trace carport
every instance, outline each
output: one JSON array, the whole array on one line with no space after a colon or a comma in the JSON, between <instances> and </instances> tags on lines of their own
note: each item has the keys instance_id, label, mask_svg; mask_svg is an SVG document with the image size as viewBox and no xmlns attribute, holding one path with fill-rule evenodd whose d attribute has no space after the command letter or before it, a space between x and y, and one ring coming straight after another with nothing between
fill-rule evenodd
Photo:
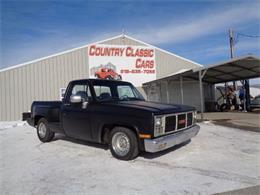
<instances>
[{"instance_id":1,"label":"carport","mask_svg":"<svg viewBox=\"0 0 260 195\"><path fill-rule=\"evenodd\" d=\"M153 81L142 84L144 89L148 86L155 82L165 82L167 89L166 96L169 103L169 94L168 81L178 81L180 84L179 88L180 88L181 103L183 103L184 96L183 89L183 81L198 81L199 83L200 104L201 118L203 121L204 117L203 115L204 111L204 102L203 83L207 83L213 85L220 83L224 83L232 81L238 81L251 79L255 78L260 77L260 59L255 56L249 55L242 57L234 58L230 60L198 69L184 70L178 73ZM194 94L189 94L192 95Z\"/></svg>"}]
</instances>

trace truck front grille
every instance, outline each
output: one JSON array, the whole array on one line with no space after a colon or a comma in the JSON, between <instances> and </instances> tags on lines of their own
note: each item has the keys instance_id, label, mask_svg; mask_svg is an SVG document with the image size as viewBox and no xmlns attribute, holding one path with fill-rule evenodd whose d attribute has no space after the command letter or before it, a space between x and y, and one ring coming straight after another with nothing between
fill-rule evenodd
<instances>
[{"instance_id":1,"label":"truck front grille","mask_svg":"<svg viewBox=\"0 0 260 195\"><path fill-rule=\"evenodd\" d=\"M188 112L186 113L177 114L167 115L165 118L165 133L173 132L174 131L183 129L189 127L193 125L193 112Z\"/></svg>"},{"instance_id":2,"label":"truck front grille","mask_svg":"<svg viewBox=\"0 0 260 195\"><path fill-rule=\"evenodd\" d=\"M191 126L193 122L193 113L188 113L187 116L187 126Z\"/></svg>"},{"instance_id":3,"label":"truck front grille","mask_svg":"<svg viewBox=\"0 0 260 195\"><path fill-rule=\"evenodd\" d=\"M169 132L176 129L176 116L174 115L172 116L170 116L166 117L165 122L165 132Z\"/></svg>"},{"instance_id":4,"label":"truck front grille","mask_svg":"<svg viewBox=\"0 0 260 195\"><path fill-rule=\"evenodd\" d=\"M178 115L178 122L177 129L181 129L185 127L186 125L186 114L182 114Z\"/></svg>"}]
</instances>

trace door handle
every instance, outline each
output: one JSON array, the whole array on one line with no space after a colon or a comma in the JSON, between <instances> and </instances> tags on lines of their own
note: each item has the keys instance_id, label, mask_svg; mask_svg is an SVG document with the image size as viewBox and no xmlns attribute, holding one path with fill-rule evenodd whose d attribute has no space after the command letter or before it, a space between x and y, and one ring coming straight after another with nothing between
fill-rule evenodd
<instances>
[{"instance_id":1,"label":"door handle","mask_svg":"<svg viewBox=\"0 0 260 195\"><path fill-rule=\"evenodd\" d=\"M65 103L62 105L66 106L70 106L70 103Z\"/></svg>"}]
</instances>

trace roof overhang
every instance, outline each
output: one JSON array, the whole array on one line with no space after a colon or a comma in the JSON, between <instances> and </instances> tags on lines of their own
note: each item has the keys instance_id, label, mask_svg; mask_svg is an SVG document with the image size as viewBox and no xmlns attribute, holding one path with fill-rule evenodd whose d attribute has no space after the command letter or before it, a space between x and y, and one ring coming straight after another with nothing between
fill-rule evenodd
<instances>
[{"instance_id":1,"label":"roof overhang","mask_svg":"<svg viewBox=\"0 0 260 195\"><path fill-rule=\"evenodd\" d=\"M157 80L155 81L170 80L176 80L176 81L180 79L181 76L184 81L193 80L199 80L199 74L197 74L201 71L205 72L202 81L205 82L213 84L222 83L232 81L242 80L256 78L260 77L260 59L257 57L250 55L248 56L247 56L236 58L220 63L208 66L203 68L197 69L191 69L184 72L183 72L165 77ZM155 82L153 81L149 82L143 84L145 85Z\"/></svg>"}]
</instances>

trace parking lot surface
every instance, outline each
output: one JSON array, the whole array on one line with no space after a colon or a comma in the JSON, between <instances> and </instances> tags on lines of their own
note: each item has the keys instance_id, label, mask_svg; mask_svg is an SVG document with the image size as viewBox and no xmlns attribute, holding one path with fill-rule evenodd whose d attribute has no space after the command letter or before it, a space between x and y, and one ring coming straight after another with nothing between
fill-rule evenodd
<instances>
[{"instance_id":1,"label":"parking lot surface","mask_svg":"<svg viewBox=\"0 0 260 195\"><path fill-rule=\"evenodd\" d=\"M178 147L156 154L143 153L133 161L120 161L113 158L106 146L79 141L65 138L64 136L58 135L58 139L49 143L42 144L37 138L35 129L28 126L19 126L6 129L0 127L0 194L103 194L159 194L163 195L172 194L210 194L217 193L259 185L260 183L260 133L236 129L215 125L211 123L200 123L201 130L197 136L190 142Z\"/></svg>"}]
</instances>

